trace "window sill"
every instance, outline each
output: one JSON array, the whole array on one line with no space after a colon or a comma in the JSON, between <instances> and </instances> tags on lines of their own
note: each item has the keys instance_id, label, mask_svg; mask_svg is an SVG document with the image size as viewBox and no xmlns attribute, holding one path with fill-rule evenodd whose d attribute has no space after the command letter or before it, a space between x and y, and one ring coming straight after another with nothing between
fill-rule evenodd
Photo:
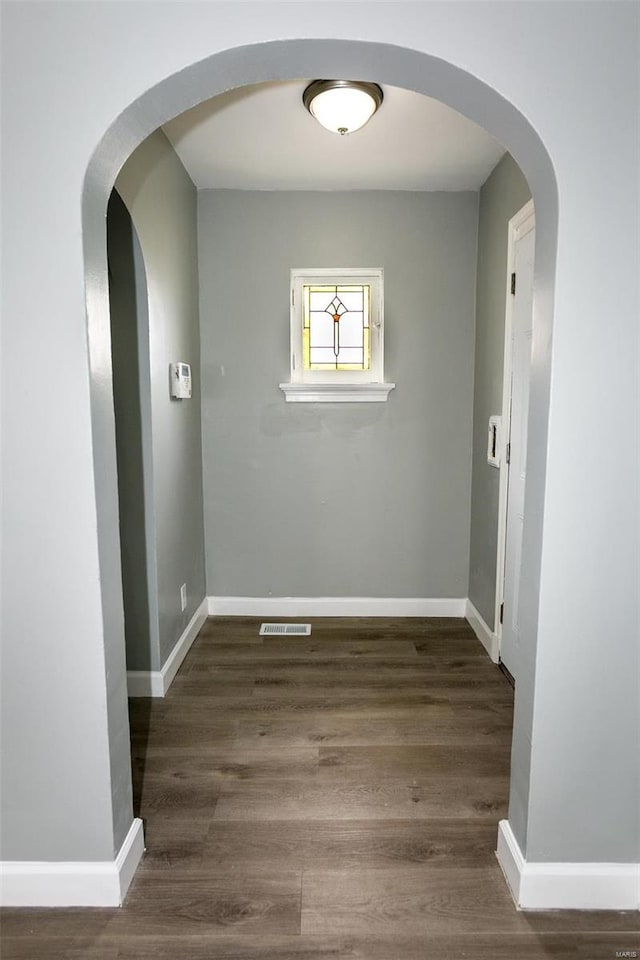
<instances>
[{"instance_id":1,"label":"window sill","mask_svg":"<svg viewBox=\"0 0 640 960\"><path fill-rule=\"evenodd\" d=\"M359 383L355 384L301 383L288 382L279 384L280 389L284 392L286 402L334 403L353 402L386 402L390 391L395 388L395 383Z\"/></svg>"}]
</instances>

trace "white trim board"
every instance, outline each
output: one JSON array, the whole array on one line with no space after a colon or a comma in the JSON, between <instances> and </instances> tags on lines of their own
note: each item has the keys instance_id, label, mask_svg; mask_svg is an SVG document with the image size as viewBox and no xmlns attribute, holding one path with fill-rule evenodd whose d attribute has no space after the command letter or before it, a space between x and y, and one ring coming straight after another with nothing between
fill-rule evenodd
<instances>
[{"instance_id":1,"label":"white trim board","mask_svg":"<svg viewBox=\"0 0 640 960\"><path fill-rule=\"evenodd\" d=\"M206 597L200 604L173 649L164 665L160 671L127 671L127 688L129 697L164 697L185 657L208 615L209 603Z\"/></svg>"},{"instance_id":2,"label":"white trim board","mask_svg":"<svg viewBox=\"0 0 640 960\"><path fill-rule=\"evenodd\" d=\"M141 819L135 818L117 855L113 861L60 862L8 861L0 863L0 905L4 907L116 907L121 905L144 852L143 824Z\"/></svg>"},{"instance_id":3,"label":"white trim board","mask_svg":"<svg viewBox=\"0 0 640 960\"><path fill-rule=\"evenodd\" d=\"M164 697L166 692L164 683L164 679L161 671L127 671L127 694L129 698L147 697L160 698Z\"/></svg>"},{"instance_id":4,"label":"white trim board","mask_svg":"<svg viewBox=\"0 0 640 960\"><path fill-rule=\"evenodd\" d=\"M330 597L218 597L212 596L208 598L208 615L274 617L465 617L466 598L404 598Z\"/></svg>"},{"instance_id":5,"label":"white trim board","mask_svg":"<svg viewBox=\"0 0 640 960\"><path fill-rule=\"evenodd\" d=\"M488 654L491 660L495 663L499 663L499 640L496 634L489 627L472 602L467 598L465 616L476 636L481 642Z\"/></svg>"},{"instance_id":6,"label":"white trim board","mask_svg":"<svg viewBox=\"0 0 640 960\"><path fill-rule=\"evenodd\" d=\"M514 298L511 292L511 276L515 266L516 242L535 227L535 214L534 203L531 199L509 220L508 229L507 269L505 281L505 323L503 353L503 372L500 462L496 570L496 590L494 620L499 656L502 634L502 629L500 617L501 606L504 600L504 591L506 552L506 537L509 471L507 460L507 446L511 438L511 410L513 363L513 320Z\"/></svg>"},{"instance_id":7,"label":"white trim board","mask_svg":"<svg viewBox=\"0 0 640 960\"><path fill-rule=\"evenodd\" d=\"M338 383L334 384L324 383L309 383L283 382L278 385L285 395L286 402L309 402L313 403L326 402L332 403L341 402L387 402L389 393L395 388L395 383Z\"/></svg>"},{"instance_id":8,"label":"white trim board","mask_svg":"<svg viewBox=\"0 0 640 960\"><path fill-rule=\"evenodd\" d=\"M527 862L524 858L508 821L500 821L496 854L516 904L520 909L532 909L637 910L640 906L640 863L565 863Z\"/></svg>"}]
</instances>

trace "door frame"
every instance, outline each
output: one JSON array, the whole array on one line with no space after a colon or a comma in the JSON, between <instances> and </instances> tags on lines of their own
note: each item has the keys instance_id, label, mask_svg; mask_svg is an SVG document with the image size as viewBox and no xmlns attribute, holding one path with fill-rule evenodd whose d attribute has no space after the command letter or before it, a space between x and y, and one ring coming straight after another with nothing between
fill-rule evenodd
<instances>
[{"instance_id":1,"label":"door frame","mask_svg":"<svg viewBox=\"0 0 640 960\"><path fill-rule=\"evenodd\" d=\"M535 229L535 212L532 198L509 220L508 228L507 264L505 290L505 317L501 432L500 443L500 463L496 576L496 592L494 616L494 633L497 639L498 660L500 660L502 637L501 609L504 599L506 551L507 517L509 481L509 466L507 462L507 446L510 441L513 361L513 345L512 336L513 326L514 296L511 291L511 276L514 271L516 243L532 229Z\"/></svg>"}]
</instances>

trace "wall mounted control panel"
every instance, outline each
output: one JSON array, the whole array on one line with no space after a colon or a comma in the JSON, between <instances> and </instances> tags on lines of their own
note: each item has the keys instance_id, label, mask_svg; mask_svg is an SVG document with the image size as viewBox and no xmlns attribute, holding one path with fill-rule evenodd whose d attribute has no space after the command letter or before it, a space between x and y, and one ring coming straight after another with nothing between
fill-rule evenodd
<instances>
[{"instance_id":1,"label":"wall mounted control panel","mask_svg":"<svg viewBox=\"0 0 640 960\"><path fill-rule=\"evenodd\" d=\"M185 362L179 361L170 364L171 397L178 399L190 399L192 395L191 365Z\"/></svg>"}]
</instances>

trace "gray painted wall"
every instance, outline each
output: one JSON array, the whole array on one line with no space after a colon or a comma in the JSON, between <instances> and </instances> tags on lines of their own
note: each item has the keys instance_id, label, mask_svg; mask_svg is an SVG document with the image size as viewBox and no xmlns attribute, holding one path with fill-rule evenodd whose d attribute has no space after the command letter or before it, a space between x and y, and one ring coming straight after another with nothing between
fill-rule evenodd
<instances>
[{"instance_id":1,"label":"gray painted wall","mask_svg":"<svg viewBox=\"0 0 640 960\"><path fill-rule=\"evenodd\" d=\"M266 596L371 596L466 597L468 567L477 195L473 193L337 193L200 191L199 204L205 501L208 590L213 595ZM385 376L397 385L386 404L287 404L277 383L289 379L289 272L291 267L380 266L385 270Z\"/></svg>"},{"instance_id":2,"label":"gray painted wall","mask_svg":"<svg viewBox=\"0 0 640 960\"><path fill-rule=\"evenodd\" d=\"M107 237L114 404L118 476L119 522L127 668L131 670L150 670L159 657L157 567L153 481L153 465L149 352L149 322L146 273L139 241L129 213L115 189L110 198L107 214Z\"/></svg>"},{"instance_id":3,"label":"gray painted wall","mask_svg":"<svg viewBox=\"0 0 640 960\"><path fill-rule=\"evenodd\" d=\"M508 221L530 198L529 185L510 154L505 154L480 190L477 270L473 442L473 472L472 477L469 597L490 628L494 630L499 484L500 471L488 465L486 458L488 418L502 413L503 364Z\"/></svg>"},{"instance_id":4,"label":"gray painted wall","mask_svg":"<svg viewBox=\"0 0 640 960\"><path fill-rule=\"evenodd\" d=\"M159 671L205 594L200 396L198 371L200 359L198 308L197 219L196 190L163 133L157 132L143 142L127 161L115 184L129 211L140 240L147 277L149 326L148 367L150 374L151 424L145 435L151 434L157 589L158 642L150 644L150 668ZM192 364L194 390L192 400L171 400L169 386L169 363L180 359ZM138 650L129 666L133 669L150 669L145 648ZM187 607L183 614L180 609L180 585L187 583Z\"/></svg>"}]
</instances>

